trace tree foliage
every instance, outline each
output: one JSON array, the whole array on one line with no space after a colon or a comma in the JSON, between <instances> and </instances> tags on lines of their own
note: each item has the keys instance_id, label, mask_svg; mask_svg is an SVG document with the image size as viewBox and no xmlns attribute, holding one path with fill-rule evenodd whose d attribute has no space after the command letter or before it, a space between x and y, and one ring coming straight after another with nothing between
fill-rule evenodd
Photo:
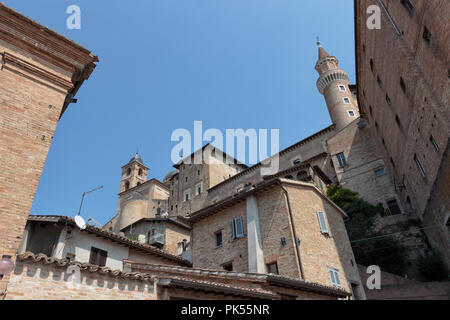
<instances>
[{"instance_id":1,"label":"tree foliage","mask_svg":"<svg viewBox=\"0 0 450 320\"><path fill-rule=\"evenodd\" d=\"M363 265L378 265L382 270L393 273L403 275L407 265L407 261L406 248L401 245L400 241L391 236L387 236L379 232L375 232L373 229L374 222L378 213L383 213L384 209L381 203L375 206L360 198L357 192L348 189L338 184L334 184L329 187L327 191L327 196L346 212L349 218L346 222L346 227L357 262Z\"/></svg>"}]
</instances>

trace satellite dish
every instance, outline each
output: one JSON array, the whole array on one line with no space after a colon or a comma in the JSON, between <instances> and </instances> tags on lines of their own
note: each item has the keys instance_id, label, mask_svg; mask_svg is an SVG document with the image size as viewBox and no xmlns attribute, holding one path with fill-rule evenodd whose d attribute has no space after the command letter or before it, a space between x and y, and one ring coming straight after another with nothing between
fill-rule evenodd
<instances>
[{"instance_id":1,"label":"satellite dish","mask_svg":"<svg viewBox=\"0 0 450 320\"><path fill-rule=\"evenodd\" d=\"M77 226L82 230L84 230L86 228L86 224L84 220L81 216L77 215L74 219Z\"/></svg>"}]
</instances>

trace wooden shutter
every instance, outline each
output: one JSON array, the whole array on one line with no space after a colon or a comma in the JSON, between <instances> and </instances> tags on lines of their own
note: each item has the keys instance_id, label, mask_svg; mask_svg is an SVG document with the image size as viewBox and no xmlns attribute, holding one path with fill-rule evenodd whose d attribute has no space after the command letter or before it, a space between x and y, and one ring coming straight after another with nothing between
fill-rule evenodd
<instances>
[{"instance_id":1,"label":"wooden shutter","mask_svg":"<svg viewBox=\"0 0 450 320\"><path fill-rule=\"evenodd\" d=\"M98 265L101 266L106 266L107 254L108 256L107 251L101 250L99 250L99 261Z\"/></svg>"},{"instance_id":2,"label":"wooden shutter","mask_svg":"<svg viewBox=\"0 0 450 320\"><path fill-rule=\"evenodd\" d=\"M236 234L236 238L240 238L244 237L244 230L242 217L240 217L235 219Z\"/></svg>"},{"instance_id":3,"label":"wooden shutter","mask_svg":"<svg viewBox=\"0 0 450 320\"><path fill-rule=\"evenodd\" d=\"M97 263L97 253L96 248L92 247L91 249L89 263L90 264L96 265Z\"/></svg>"},{"instance_id":4,"label":"wooden shutter","mask_svg":"<svg viewBox=\"0 0 450 320\"><path fill-rule=\"evenodd\" d=\"M320 228L322 233L327 234L329 233L328 227L326 222L325 215L323 211L318 211L317 214Z\"/></svg>"}]
</instances>

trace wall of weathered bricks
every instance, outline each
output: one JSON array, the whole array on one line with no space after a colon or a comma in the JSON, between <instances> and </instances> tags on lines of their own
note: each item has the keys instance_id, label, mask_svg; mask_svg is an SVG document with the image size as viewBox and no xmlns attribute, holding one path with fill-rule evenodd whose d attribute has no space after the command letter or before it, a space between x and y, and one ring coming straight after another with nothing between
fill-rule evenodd
<instances>
[{"instance_id":1,"label":"wall of weathered bricks","mask_svg":"<svg viewBox=\"0 0 450 320\"><path fill-rule=\"evenodd\" d=\"M0 72L0 178L0 255L8 255L12 256L16 254L41 174L66 95L53 89L47 87L9 70L3 69ZM7 44L0 40L0 52L10 52L16 54Z\"/></svg>"},{"instance_id":2,"label":"wall of weathered bricks","mask_svg":"<svg viewBox=\"0 0 450 320\"><path fill-rule=\"evenodd\" d=\"M81 271L80 283L76 282L75 277L67 272L67 267L58 268L53 265L46 265L41 263L19 262L9 282L6 300L116 300L156 300L156 295L153 283L148 281L141 281L126 279L85 271Z\"/></svg>"}]
</instances>

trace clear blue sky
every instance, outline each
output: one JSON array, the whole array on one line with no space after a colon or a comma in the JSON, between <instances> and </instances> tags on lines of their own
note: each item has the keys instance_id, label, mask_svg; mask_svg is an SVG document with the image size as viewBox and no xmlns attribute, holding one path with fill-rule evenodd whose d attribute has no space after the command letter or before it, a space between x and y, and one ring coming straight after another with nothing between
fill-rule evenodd
<instances>
[{"instance_id":1,"label":"clear blue sky","mask_svg":"<svg viewBox=\"0 0 450 320\"><path fill-rule=\"evenodd\" d=\"M341 67L347 71L354 83L354 41L353 0L132 0L128 1L56 0L1 0L7 5L75 41L99 56L100 62L89 81L85 82L77 97L79 102L70 106L59 123L40 182L31 212L35 214L53 214L74 216L77 212L82 192L104 184L104 189L87 196L82 215L105 223L115 214L122 166L133 156L138 146L145 163L150 168L149 176L161 179L171 168L170 152L175 143L170 141L172 131L180 127L192 130L194 120L202 120L205 128L231 129L238 128L280 128L280 148L284 148L331 124L324 100L315 85L318 76L314 68L317 58L316 35L320 36L322 43L329 53L338 57ZM72 4L80 5L82 12L82 30L68 30L66 26L66 8Z\"/></svg>"}]
</instances>

